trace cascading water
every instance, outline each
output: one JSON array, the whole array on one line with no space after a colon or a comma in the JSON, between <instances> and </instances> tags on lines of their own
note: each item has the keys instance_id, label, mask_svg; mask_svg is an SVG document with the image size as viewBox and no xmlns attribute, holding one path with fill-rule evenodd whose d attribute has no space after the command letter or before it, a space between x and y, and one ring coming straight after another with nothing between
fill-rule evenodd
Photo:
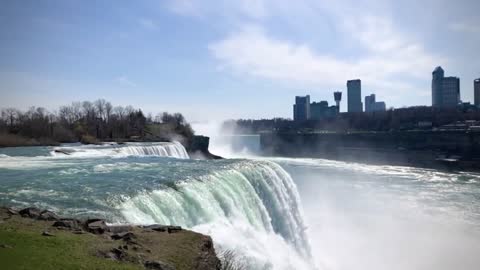
<instances>
[{"instance_id":1,"label":"cascading water","mask_svg":"<svg viewBox=\"0 0 480 270\"><path fill-rule=\"evenodd\" d=\"M235 250L245 256L249 269L314 269L310 263L311 255L298 193L296 187L291 178L279 165L271 162L241 162L229 168L195 179L179 182L174 186L135 196L121 205L120 210L127 221L136 224L177 224L212 235L216 243L222 248Z\"/></svg>"},{"instance_id":2,"label":"cascading water","mask_svg":"<svg viewBox=\"0 0 480 270\"><path fill-rule=\"evenodd\" d=\"M414 269L424 270L477 269L480 261L476 254L480 247L480 175L466 172L456 173L405 167L365 165L314 159L246 159L198 160L179 158L164 158L165 153L171 156L186 157L178 144L179 152L158 149L166 144L150 143L129 143L124 145L81 146L77 145L65 145L59 148L72 152L50 154L50 147L0 148L0 204L19 208L31 206L52 210L63 216L83 218L92 217L104 218L113 223L159 223L181 225L189 229L212 236L216 250L233 250L249 270L312 270L317 266L321 269L389 269L393 270ZM298 192L301 196L301 207Z\"/></svg>"},{"instance_id":3,"label":"cascading water","mask_svg":"<svg viewBox=\"0 0 480 270\"><path fill-rule=\"evenodd\" d=\"M183 145L178 142L174 142L170 143L152 143L148 144L140 143L128 143L124 145L90 146L83 146L61 147L56 148L51 153L52 156L59 157L69 156L76 157L94 157L113 156L111 157L120 156L148 156L171 157L184 159L188 159L189 155Z\"/></svg>"},{"instance_id":4,"label":"cascading water","mask_svg":"<svg viewBox=\"0 0 480 270\"><path fill-rule=\"evenodd\" d=\"M128 145L124 147L121 147L119 152L126 155L143 156L159 156L181 158L186 159L190 158L185 148L178 142L174 142L172 143L161 144L145 145Z\"/></svg>"},{"instance_id":5,"label":"cascading water","mask_svg":"<svg viewBox=\"0 0 480 270\"><path fill-rule=\"evenodd\" d=\"M129 143L125 145L103 145L97 146L65 145L55 149L49 155L50 148L44 147L35 150L33 156L24 156L21 150L6 152L10 157L0 158L0 179L3 183L0 187L0 204L22 207L29 206L51 209L64 216L105 218L114 223L150 224L154 223L179 225L212 236L217 250L233 250L246 265L247 269L262 270L266 269L281 270L294 269L313 270L310 250L298 193L291 177L277 164L269 161L235 160L202 161L189 159L185 150L179 143ZM165 156L178 157L166 160Z\"/></svg>"}]
</instances>

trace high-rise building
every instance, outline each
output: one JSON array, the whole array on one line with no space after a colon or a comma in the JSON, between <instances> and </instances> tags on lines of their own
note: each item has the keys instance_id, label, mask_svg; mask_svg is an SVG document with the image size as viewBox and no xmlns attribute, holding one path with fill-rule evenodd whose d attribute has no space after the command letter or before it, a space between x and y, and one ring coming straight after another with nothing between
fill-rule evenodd
<instances>
[{"instance_id":1,"label":"high-rise building","mask_svg":"<svg viewBox=\"0 0 480 270\"><path fill-rule=\"evenodd\" d=\"M310 119L310 97L311 96L308 95L304 96L296 96L295 99L295 103L293 106L294 121L305 121Z\"/></svg>"},{"instance_id":2,"label":"high-rise building","mask_svg":"<svg viewBox=\"0 0 480 270\"><path fill-rule=\"evenodd\" d=\"M379 112L386 111L386 103L382 101L380 102L375 102L373 106L373 111L375 112Z\"/></svg>"},{"instance_id":3,"label":"high-rise building","mask_svg":"<svg viewBox=\"0 0 480 270\"><path fill-rule=\"evenodd\" d=\"M480 107L480 78L475 80L474 81L474 102L475 106Z\"/></svg>"},{"instance_id":4,"label":"high-rise building","mask_svg":"<svg viewBox=\"0 0 480 270\"><path fill-rule=\"evenodd\" d=\"M449 108L457 106L460 102L460 79L456 77L444 77L444 71L439 65L432 73L432 106L442 108Z\"/></svg>"},{"instance_id":5,"label":"high-rise building","mask_svg":"<svg viewBox=\"0 0 480 270\"><path fill-rule=\"evenodd\" d=\"M314 102L310 104L310 118L313 120L319 120L325 117L329 108L329 105L327 101L322 101L318 102Z\"/></svg>"},{"instance_id":6,"label":"high-rise building","mask_svg":"<svg viewBox=\"0 0 480 270\"><path fill-rule=\"evenodd\" d=\"M376 98L375 94L371 94L371 95L365 97L365 112L372 112L374 108L376 100Z\"/></svg>"},{"instance_id":7,"label":"high-rise building","mask_svg":"<svg viewBox=\"0 0 480 270\"><path fill-rule=\"evenodd\" d=\"M381 102L381 101L378 102L377 103L375 94L371 94L371 95L365 97L365 112L373 112L386 111L386 106L385 102Z\"/></svg>"},{"instance_id":8,"label":"high-rise building","mask_svg":"<svg viewBox=\"0 0 480 270\"><path fill-rule=\"evenodd\" d=\"M442 84L442 88L443 94L442 92L443 101L442 99L443 105L443 107L457 107L460 102L460 79L456 77L445 77L443 80Z\"/></svg>"},{"instance_id":9,"label":"high-rise building","mask_svg":"<svg viewBox=\"0 0 480 270\"><path fill-rule=\"evenodd\" d=\"M441 87L442 89L442 83L444 76L444 71L440 66L435 68L435 69L432 73L432 106L435 107L440 107L442 104L442 92Z\"/></svg>"},{"instance_id":10,"label":"high-rise building","mask_svg":"<svg viewBox=\"0 0 480 270\"><path fill-rule=\"evenodd\" d=\"M338 114L340 111L340 104L342 97L342 92L338 91L334 92L334 99L336 103Z\"/></svg>"},{"instance_id":11,"label":"high-rise building","mask_svg":"<svg viewBox=\"0 0 480 270\"><path fill-rule=\"evenodd\" d=\"M347 81L347 86L348 106L348 112L362 112L363 110L363 106L361 98L361 80L357 79L358 80L351 80Z\"/></svg>"}]
</instances>

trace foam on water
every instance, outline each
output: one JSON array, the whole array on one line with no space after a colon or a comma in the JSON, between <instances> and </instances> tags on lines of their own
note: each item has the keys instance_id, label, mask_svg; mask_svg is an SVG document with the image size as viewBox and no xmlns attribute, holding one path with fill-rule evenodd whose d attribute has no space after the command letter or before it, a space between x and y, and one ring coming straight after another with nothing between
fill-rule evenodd
<instances>
[{"instance_id":1,"label":"foam on water","mask_svg":"<svg viewBox=\"0 0 480 270\"><path fill-rule=\"evenodd\" d=\"M272 162L241 162L232 167L194 179L177 183L174 188L166 188L138 195L121 204L119 208L127 221L136 224L151 224L156 223L181 225L212 236L216 244L222 248L235 250L244 256L249 265L247 269L313 269L311 262L311 255L298 193L296 187L291 178L280 166Z\"/></svg>"},{"instance_id":2,"label":"foam on water","mask_svg":"<svg viewBox=\"0 0 480 270\"><path fill-rule=\"evenodd\" d=\"M115 145L117 144L106 146L83 146L61 147L55 148L50 154L56 157L106 157L104 156L113 157L138 156L150 156L171 157L184 159L188 159L189 155L183 145L178 142L173 142L171 143L152 143L148 144L138 143L128 143L125 145Z\"/></svg>"},{"instance_id":3,"label":"foam on water","mask_svg":"<svg viewBox=\"0 0 480 270\"><path fill-rule=\"evenodd\" d=\"M468 183L480 183L480 176L478 173L466 172L450 173L431 169L411 167L402 166L380 165L368 165L359 163L347 162L323 159L305 158L262 158L254 157L255 159L262 160L266 159L288 164L293 165L320 168L333 169L339 169L368 174L398 177L408 179L415 179L415 181L442 182L454 182L466 178Z\"/></svg>"},{"instance_id":4,"label":"foam on water","mask_svg":"<svg viewBox=\"0 0 480 270\"><path fill-rule=\"evenodd\" d=\"M27 156L17 155L11 156L0 153L0 168L11 169L16 169L27 170L65 167L67 170L60 172L66 174L74 174L79 171L74 168L77 163L76 159L114 158L139 157L165 157L181 159L189 159L189 155L183 145L178 142L172 142L170 143L128 143L124 145L83 145L65 146L50 148L48 155L38 156Z\"/></svg>"}]
</instances>

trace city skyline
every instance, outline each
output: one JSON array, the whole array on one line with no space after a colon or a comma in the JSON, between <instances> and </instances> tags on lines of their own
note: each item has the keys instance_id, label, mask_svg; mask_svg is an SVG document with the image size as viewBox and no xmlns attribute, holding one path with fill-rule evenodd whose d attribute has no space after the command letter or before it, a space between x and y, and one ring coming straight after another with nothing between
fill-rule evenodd
<instances>
[{"instance_id":1,"label":"city skyline","mask_svg":"<svg viewBox=\"0 0 480 270\"><path fill-rule=\"evenodd\" d=\"M432 72L431 95L431 105L419 105L446 109L455 108L461 105L466 106L475 106L480 109L480 78L473 81L473 86L474 102L461 100L460 78L453 76L445 76L445 71L441 66L437 66ZM293 108L293 121L318 120L325 117L331 117L341 112L346 112L340 110L342 91L333 91L336 106L329 106L328 99L322 99L318 102L314 101L310 104L310 94L304 96L296 96ZM362 83L361 79L352 79L347 81L346 85L347 97L347 113L371 112L386 111L387 107L385 101L376 101L376 93L362 96ZM364 96L364 102L361 101Z\"/></svg>"},{"instance_id":2,"label":"city skyline","mask_svg":"<svg viewBox=\"0 0 480 270\"><path fill-rule=\"evenodd\" d=\"M17 107L23 109L36 105L52 110L63 104L75 101L103 98L121 105L131 104L149 113L168 111L181 111L193 122L213 119L291 117L291 97L309 90L313 100L330 99L332 89L344 89L347 79L362 78L365 93L375 92L378 98L386 101L389 107L431 105L431 68L441 65L463 80L461 100L474 103L472 81L480 76L480 62L475 60L480 42L480 20L476 13L480 6L479 1L403 1L303 0L299 1L273 0L206 1L190 0L140 1L119 6L113 1L97 4L80 1L42 1L3 1L0 5L0 35L2 39L0 50L0 91L2 96L0 107ZM346 95L341 105L342 112L347 110Z\"/></svg>"}]
</instances>

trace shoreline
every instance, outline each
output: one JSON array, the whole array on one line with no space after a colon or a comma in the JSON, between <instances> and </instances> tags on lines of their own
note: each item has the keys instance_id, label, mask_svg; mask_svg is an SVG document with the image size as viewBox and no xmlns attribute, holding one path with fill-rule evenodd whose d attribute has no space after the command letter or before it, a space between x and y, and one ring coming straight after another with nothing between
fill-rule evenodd
<instances>
[{"instance_id":1,"label":"shoreline","mask_svg":"<svg viewBox=\"0 0 480 270\"><path fill-rule=\"evenodd\" d=\"M36 140L34 145L28 143L9 146L5 146L0 143L0 149L8 148L27 147L50 147L60 146L63 144L74 143L78 143L82 145L107 145L112 144L123 145L127 143L172 143L173 141L164 140L142 139L125 139L120 140L99 141L91 142L86 142L82 141L72 142L67 142L63 143L50 141L46 143L42 143ZM187 145L182 144L187 152L191 158L196 159L202 159L211 160L224 159L223 157L213 154L209 150L209 142L210 138L206 136L199 135L195 135L191 140L189 144Z\"/></svg>"},{"instance_id":2,"label":"shoreline","mask_svg":"<svg viewBox=\"0 0 480 270\"><path fill-rule=\"evenodd\" d=\"M407 167L429 169L447 172L465 172L480 173L480 161L462 160L443 158L435 158L436 153L425 151L395 151L389 150L383 151L376 149L362 148L364 149L341 149L336 151L308 154L301 153L295 154L280 154L273 155L270 153L262 153L262 156L267 157L307 158L316 158L336 161L357 163L367 165L390 166L403 166Z\"/></svg>"},{"instance_id":3,"label":"shoreline","mask_svg":"<svg viewBox=\"0 0 480 270\"><path fill-rule=\"evenodd\" d=\"M469 171L476 172L480 171L480 132L467 132L452 130L454 131L408 131L398 132L328 133L291 133L287 132L265 133L260 135L261 154L269 156L305 157L318 158L382 165L396 165L452 171Z\"/></svg>"}]
</instances>

